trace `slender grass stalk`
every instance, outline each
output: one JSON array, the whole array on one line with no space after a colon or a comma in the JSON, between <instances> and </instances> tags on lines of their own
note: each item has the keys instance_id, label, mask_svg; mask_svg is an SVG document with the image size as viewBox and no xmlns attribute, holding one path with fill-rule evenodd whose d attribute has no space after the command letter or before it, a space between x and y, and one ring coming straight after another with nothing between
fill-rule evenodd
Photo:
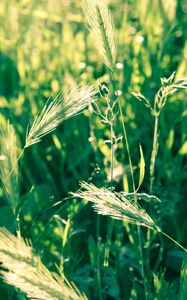
<instances>
[{"instance_id":1,"label":"slender grass stalk","mask_svg":"<svg viewBox=\"0 0 187 300\"><path fill-rule=\"evenodd\" d=\"M116 118L118 113L115 112L116 102L112 102L110 98L109 97L109 92L106 86L104 85L100 85L99 87L99 91L102 98L104 98L105 103L106 105L106 109L105 107L104 112L96 105L94 110L97 115L99 115L99 116L101 120L105 125L110 127L110 139L104 142L110 143L110 187L112 190L113 184L113 180L114 180L113 176L114 164L115 146L117 143L117 139L115 135L114 128L114 122ZM104 283L106 283L106 270L105 268L109 266L110 247L111 241L111 237L113 229L113 222L114 221L109 218L108 219L107 230L105 247L104 254L103 267L104 265ZM104 296L105 298L106 294L105 292ZM104 287L107 288L107 286Z\"/></svg>"},{"instance_id":2,"label":"slender grass stalk","mask_svg":"<svg viewBox=\"0 0 187 300\"><path fill-rule=\"evenodd\" d=\"M143 96L143 99L139 98L140 101L144 101L145 105L151 110L152 114L154 117L154 124L153 143L151 156L150 169L150 193L152 193L153 189L154 182L155 176L155 164L158 151L158 133L159 117L161 112L167 101L169 96L172 95L179 90L182 90L187 88L187 78L182 78L173 83L174 79L175 72L173 72L169 78L161 78L161 82L162 86L158 91L154 99L154 107L152 108L148 103L147 99Z\"/></svg>"},{"instance_id":3,"label":"slender grass stalk","mask_svg":"<svg viewBox=\"0 0 187 300\"><path fill-rule=\"evenodd\" d=\"M163 235L173 242L175 244L185 252L187 253L187 249L185 248L173 238L167 234L163 231L162 230L160 231L162 234Z\"/></svg>"},{"instance_id":4,"label":"slender grass stalk","mask_svg":"<svg viewBox=\"0 0 187 300\"><path fill-rule=\"evenodd\" d=\"M149 295L148 291L147 280L147 279L145 275L144 259L142 247L142 234L141 230L140 225L137 225L138 239L138 244L140 260L139 264L140 264L142 278L143 280L143 285L145 297L145 300L147 300ZM149 227L148 230L150 230Z\"/></svg>"},{"instance_id":5,"label":"slender grass stalk","mask_svg":"<svg viewBox=\"0 0 187 300\"><path fill-rule=\"evenodd\" d=\"M102 292L101 276L100 263L100 253L101 252L97 251L97 268L96 272L97 276L97 280L99 296L99 300L102 300L103 299ZM97 249L100 249L101 238L100 237L100 216L98 215L96 227L97 237Z\"/></svg>"},{"instance_id":6,"label":"slender grass stalk","mask_svg":"<svg viewBox=\"0 0 187 300\"><path fill-rule=\"evenodd\" d=\"M132 161L130 153L129 143L128 140L126 128L124 119L123 114L121 102L118 96L117 96L119 108L121 122L123 133L124 138L126 147L127 153L129 164L131 177L133 190L135 192L136 190L134 176ZM115 93L117 90L116 85L116 81L115 77L114 72L111 71L110 74L111 80L113 87Z\"/></svg>"},{"instance_id":7,"label":"slender grass stalk","mask_svg":"<svg viewBox=\"0 0 187 300\"><path fill-rule=\"evenodd\" d=\"M123 132L127 153L129 163L131 178L134 196L134 201L137 205L137 200L135 183L134 176L132 161L131 157L130 152L129 144L127 134L123 113L120 98L118 102L119 108L120 116ZM142 247L141 230L139 225L137 223L138 240L138 244L140 260L141 271L144 285L145 300L147 300L148 294L148 288L147 288L145 272L144 267L144 261ZM115 81L116 83L114 72L111 72L110 74L111 76L114 89L115 92L116 90L116 86Z\"/></svg>"},{"instance_id":8,"label":"slender grass stalk","mask_svg":"<svg viewBox=\"0 0 187 300\"><path fill-rule=\"evenodd\" d=\"M115 85L114 70L114 66L116 54L116 48L113 35L111 16L107 10L107 6L105 1L83 1L83 8L84 12L93 34L92 36L95 42L95 44L98 49L100 54L103 61L110 70L110 75L112 79L112 82L114 86L114 93L116 90ZM119 105L120 116L122 125L125 142L127 150L128 157L131 175L134 194L135 192L135 184L132 164L127 136L123 115L122 109L120 101L118 101ZM140 234L140 229L138 229L140 255L142 259L143 257L142 249ZM142 265L142 274L143 280L145 280L144 269ZM111 232L111 228L108 228L108 233ZM111 161L113 158L113 154L111 154ZM111 180L113 176L111 173ZM146 287L143 288L146 290ZM136 202L136 195L135 200ZM142 263L143 265L143 260Z\"/></svg>"},{"instance_id":9,"label":"slender grass stalk","mask_svg":"<svg viewBox=\"0 0 187 300\"><path fill-rule=\"evenodd\" d=\"M113 183L113 179L114 163L114 138L115 134L114 133L113 125L112 123L110 127L111 143L111 176L110 183L112 188Z\"/></svg>"},{"instance_id":10,"label":"slender grass stalk","mask_svg":"<svg viewBox=\"0 0 187 300\"><path fill-rule=\"evenodd\" d=\"M154 125L153 140L151 156L150 163L150 185L149 189L151 194L152 194L154 186L155 176L155 167L156 159L158 152L158 145L159 147L158 139L159 117L160 114L162 110L166 103L169 96L172 95L179 90L182 90L187 88L187 78L183 78L179 79L175 82L174 81L175 72L173 72L169 78L161 78L161 82L162 86L158 91L154 99L154 106L152 107L148 99L145 97L140 93L133 93L133 94L139 101L143 102L145 106L149 109L151 113L154 117ZM150 237L150 233L151 235L150 229L148 229L147 234L147 240L149 244ZM175 240L169 237L165 234L163 234L172 240L176 244L178 244ZM180 247L184 250L184 248L180 245L181 246L177 245ZM148 249L148 254L146 255L149 255L149 246Z\"/></svg>"},{"instance_id":11,"label":"slender grass stalk","mask_svg":"<svg viewBox=\"0 0 187 300\"><path fill-rule=\"evenodd\" d=\"M111 237L113 229L113 223L111 219L109 218L108 220L107 233L105 249L104 258L104 267L108 267L109 265L110 246L111 241ZM111 165L110 170L111 173L110 178L110 183L111 189L113 184L113 179L114 161L114 138L115 134L114 133L113 124L110 125L111 144Z\"/></svg>"},{"instance_id":12,"label":"slender grass stalk","mask_svg":"<svg viewBox=\"0 0 187 300\"><path fill-rule=\"evenodd\" d=\"M154 183L155 177L155 164L158 151L158 131L159 117L159 113L158 115L155 111L154 118L154 125L153 140L151 156L150 165L150 183L149 190L152 195L153 192ZM147 240L148 246L146 250L147 253L147 257L146 262L147 268L150 268L150 245L151 235L151 231L149 228L147 231Z\"/></svg>"},{"instance_id":13,"label":"slender grass stalk","mask_svg":"<svg viewBox=\"0 0 187 300\"><path fill-rule=\"evenodd\" d=\"M159 116L167 101L169 96L173 95L176 91L187 89L187 78L182 78L178 79L175 83L174 80L175 72L173 72L170 77L166 78L161 78L161 87L158 91L154 98L154 104L152 108L152 106L149 101L149 100L140 93L132 93L139 101L143 102L145 106L149 109L151 113L154 117L154 127L153 140L151 156L150 163L150 193L152 193L154 184L155 174L155 164L158 151L158 134Z\"/></svg>"},{"instance_id":14,"label":"slender grass stalk","mask_svg":"<svg viewBox=\"0 0 187 300\"><path fill-rule=\"evenodd\" d=\"M124 137L125 141L126 148L128 157L130 170L132 182L133 189L134 193L136 189L135 187L135 184L134 175L132 162L131 158L129 145L127 135L125 123L124 119L121 105L120 100L119 102L119 106L120 114L121 122L123 130Z\"/></svg>"},{"instance_id":15,"label":"slender grass stalk","mask_svg":"<svg viewBox=\"0 0 187 300\"><path fill-rule=\"evenodd\" d=\"M150 165L150 192L152 195L154 182L155 177L154 172L155 174L155 166L156 158L158 150L158 129L159 119L158 115L155 116L154 127L153 142L152 149Z\"/></svg>"}]
</instances>

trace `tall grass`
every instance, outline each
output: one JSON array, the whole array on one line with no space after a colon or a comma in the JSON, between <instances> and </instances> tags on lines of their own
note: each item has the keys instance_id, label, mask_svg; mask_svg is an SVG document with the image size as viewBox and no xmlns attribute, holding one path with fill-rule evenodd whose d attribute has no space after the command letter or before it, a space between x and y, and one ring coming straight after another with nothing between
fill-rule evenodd
<instances>
[{"instance_id":1,"label":"tall grass","mask_svg":"<svg viewBox=\"0 0 187 300\"><path fill-rule=\"evenodd\" d=\"M184 217L182 195L184 191L185 168L183 164L186 146L184 93L187 87L187 80L184 76L185 64L184 60L173 63L173 56L167 46L173 41L169 39L175 31L174 23L178 24L176 6L172 4L172 13L166 11L166 4L160 1L151 5L146 0L141 6L136 1L132 4L122 3L109 3L111 11L107 1L85 0L81 2L84 15L77 15L77 3L55 4L51 1L46 1L46 7L34 1L28 5L20 1L19 5L10 3L2 4L3 10L8 10L7 18L3 24L1 39L6 50L12 42L11 56L17 58L20 77L16 75L15 66L11 67L13 91L7 94L5 88L1 97L2 113L1 120L6 120L0 131L0 173L2 186L1 195L8 199L9 207L6 201L0 206L1 226L7 218L9 230L0 228L1 275L4 282L14 287L12 299L53 299L143 299L186 299L185 260L180 274L182 261L185 256L185 236L186 228L182 221ZM178 278L182 283L169 283L168 273L173 268ZM92 45L83 28L84 18L92 40ZM91 202L99 218L94 216L87 202ZM133 101L132 94L146 106L145 110L139 102ZM87 117L70 118L84 112ZM175 59L186 55L184 46L184 53L177 53ZM53 101L50 96L51 90L57 95ZM60 91L63 85L63 91L68 87L66 96ZM17 139L23 143L22 151L18 145ZM16 230L11 222L17 223L16 233L9 232ZM180 37L182 29L176 32L176 38ZM176 260L175 264L170 263L170 256ZM34 119L30 126L26 125L29 119ZM112 12L117 22L114 27ZM6 55L0 53L4 63ZM20 90L15 89L21 80ZM82 181L77 191L77 181ZM100 84L95 88L96 78ZM161 88L158 80L161 76ZM41 33L40 28L46 28Z\"/></svg>"}]
</instances>

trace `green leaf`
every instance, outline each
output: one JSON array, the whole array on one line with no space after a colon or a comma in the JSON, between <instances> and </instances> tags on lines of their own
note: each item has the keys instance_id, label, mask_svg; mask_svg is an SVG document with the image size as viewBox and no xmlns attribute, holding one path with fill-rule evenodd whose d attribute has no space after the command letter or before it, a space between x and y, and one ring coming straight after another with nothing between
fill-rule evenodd
<instances>
[{"instance_id":1,"label":"green leaf","mask_svg":"<svg viewBox=\"0 0 187 300\"><path fill-rule=\"evenodd\" d=\"M140 170L139 180L138 187L136 191L138 191L143 182L145 173L145 162L143 152L141 145L139 145L140 151L140 162L139 166Z\"/></svg>"}]
</instances>

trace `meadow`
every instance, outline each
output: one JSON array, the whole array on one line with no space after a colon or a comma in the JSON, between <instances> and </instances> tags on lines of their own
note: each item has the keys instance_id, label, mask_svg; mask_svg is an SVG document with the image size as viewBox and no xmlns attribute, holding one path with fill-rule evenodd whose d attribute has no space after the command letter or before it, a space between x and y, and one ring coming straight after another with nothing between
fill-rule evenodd
<instances>
[{"instance_id":1,"label":"meadow","mask_svg":"<svg viewBox=\"0 0 187 300\"><path fill-rule=\"evenodd\" d=\"M0 300L24 300L29 299L52 300L108 300L187 300L187 202L187 165L186 161L187 147L187 94L187 5L185 0L111 0L85 0L81 1L69 0L3 0L0 4L0 184Z\"/></svg>"}]
</instances>

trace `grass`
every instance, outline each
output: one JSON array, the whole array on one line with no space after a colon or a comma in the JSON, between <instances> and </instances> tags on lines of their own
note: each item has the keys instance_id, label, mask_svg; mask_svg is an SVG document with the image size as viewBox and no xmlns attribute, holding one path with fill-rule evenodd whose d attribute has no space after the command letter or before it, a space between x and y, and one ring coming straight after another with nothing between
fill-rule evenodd
<instances>
[{"instance_id":1,"label":"grass","mask_svg":"<svg viewBox=\"0 0 187 300\"><path fill-rule=\"evenodd\" d=\"M42 3L33 1L21 2L7 1L1 4L2 17L0 62L1 134L0 148L1 204L0 237L1 267L0 294L3 299L118 299L132 300L137 299L186 299L186 237L187 227L185 222L186 210L185 198L186 190L186 101L186 49L185 4L181 1L162 1L151 3L145 0L140 6L138 0L132 3L123 1L111 2L108 8L106 1L82 1L82 6L76 1L54 4L53 0ZM26 268L32 271L26 273Z\"/></svg>"}]
</instances>

